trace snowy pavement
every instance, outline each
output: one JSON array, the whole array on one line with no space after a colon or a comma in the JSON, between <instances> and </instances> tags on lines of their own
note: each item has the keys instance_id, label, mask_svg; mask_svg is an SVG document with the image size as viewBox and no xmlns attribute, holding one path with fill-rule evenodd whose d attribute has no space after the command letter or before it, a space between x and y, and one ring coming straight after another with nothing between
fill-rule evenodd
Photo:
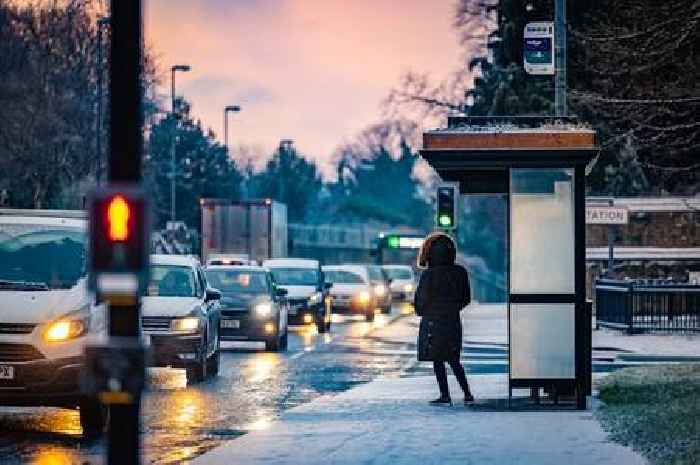
<instances>
[{"instance_id":1,"label":"snowy pavement","mask_svg":"<svg viewBox=\"0 0 700 465\"><path fill-rule=\"evenodd\" d=\"M471 377L474 395L487 406L466 407L458 403L454 406L429 406L426 401L436 396L437 391L433 377L405 378L381 378L335 396L327 396L288 411L278 421L217 448L191 462L195 465L243 464L374 465L488 464L501 465L642 465L648 463L628 448L610 442L590 411L561 410L557 411L520 411L489 407L485 399L499 398L506 387L506 376L483 375ZM451 388L456 402L459 388L451 377Z\"/></svg>"}]
</instances>

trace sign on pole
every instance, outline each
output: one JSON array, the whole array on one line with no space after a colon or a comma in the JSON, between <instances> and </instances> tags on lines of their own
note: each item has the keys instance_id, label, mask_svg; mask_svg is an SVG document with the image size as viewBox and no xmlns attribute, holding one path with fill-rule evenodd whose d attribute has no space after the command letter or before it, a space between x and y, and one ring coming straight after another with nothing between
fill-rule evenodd
<instances>
[{"instance_id":1,"label":"sign on pole","mask_svg":"<svg viewBox=\"0 0 700 465\"><path fill-rule=\"evenodd\" d=\"M629 223L629 213L627 209L623 207L586 207L586 224L593 224L624 225Z\"/></svg>"},{"instance_id":2,"label":"sign on pole","mask_svg":"<svg viewBox=\"0 0 700 465\"><path fill-rule=\"evenodd\" d=\"M535 22L526 24L524 31L524 48L523 52L524 68L527 73L533 75L554 75L555 71L553 50L554 48L554 26L553 22Z\"/></svg>"}]
</instances>

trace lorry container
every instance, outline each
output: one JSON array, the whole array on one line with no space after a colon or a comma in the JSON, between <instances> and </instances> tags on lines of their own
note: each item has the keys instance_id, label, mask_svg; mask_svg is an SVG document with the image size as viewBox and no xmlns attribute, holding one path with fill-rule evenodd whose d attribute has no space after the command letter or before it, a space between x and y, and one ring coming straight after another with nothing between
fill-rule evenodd
<instances>
[{"instance_id":1,"label":"lorry container","mask_svg":"<svg viewBox=\"0 0 700 465\"><path fill-rule=\"evenodd\" d=\"M261 262L266 259L287 257L287 208L285 204L269 199L240 201L206 198L200 200L201 214L201 258L203 263L207 263L211 255L227 255L246 256L251 260Z\"/></svg>"}]
</instances>

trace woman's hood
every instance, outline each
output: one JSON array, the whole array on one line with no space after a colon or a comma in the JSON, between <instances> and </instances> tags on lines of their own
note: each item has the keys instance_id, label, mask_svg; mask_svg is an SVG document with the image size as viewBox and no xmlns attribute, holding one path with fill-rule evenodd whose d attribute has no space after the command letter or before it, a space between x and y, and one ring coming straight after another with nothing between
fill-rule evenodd
<instances>
[{"instance_id":1,"label":"woman's hood","mask_svg":"<svg viewBox=\"0 0 700 465\"><path fill-rule=\"evenodd\" d=\"M439 238L434 241L430 248L429 255L429 262L430 266L440 266L453 265L455 262L455 255L454 250L448 243L449 239L445 238Z\"/></svg>"}]
</instances>

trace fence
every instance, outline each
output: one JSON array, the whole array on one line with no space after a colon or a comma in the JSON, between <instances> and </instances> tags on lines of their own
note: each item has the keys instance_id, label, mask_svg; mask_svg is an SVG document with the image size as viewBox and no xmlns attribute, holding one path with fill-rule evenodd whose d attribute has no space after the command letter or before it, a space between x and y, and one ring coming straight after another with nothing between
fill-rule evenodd
<instances>
[{"instance_id":1,"label":"fence","mask_svg":"<svg viewBox=\"0 0 700 465\"><path fill-rule=\"evenodd\" d=\"M667 283L641 280L633 281L623 281L604 279L597 279L595 286L595 300L597 324L603 326L626 330L629 334L648 331L676 331L681 332L700 331L700 286L686 283Z\"/></svg>"}]
</instances>

